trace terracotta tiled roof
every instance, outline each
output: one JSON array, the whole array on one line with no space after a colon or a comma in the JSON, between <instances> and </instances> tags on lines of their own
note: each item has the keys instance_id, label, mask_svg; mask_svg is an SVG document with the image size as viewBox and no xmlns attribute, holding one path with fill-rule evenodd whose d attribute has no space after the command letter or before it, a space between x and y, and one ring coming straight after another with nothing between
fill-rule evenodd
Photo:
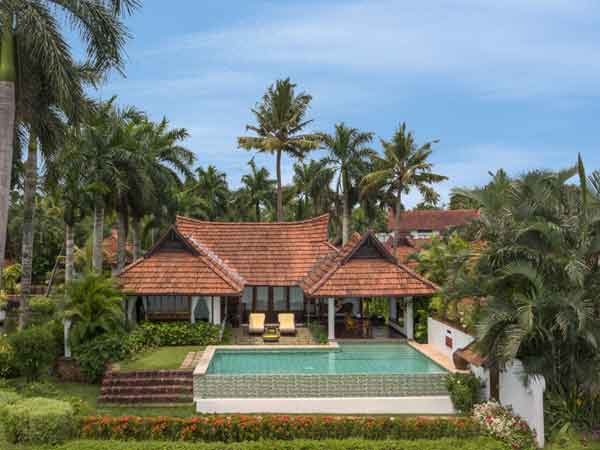
<instances>
[{"instance_id":1,"label":"terracotta tiled roof","mask_svg":"<svg viewBox=\"0 0 600 450\"><path fill-rule=\"evenodd\" d=\"M424 210L406 211L401 213L400 227L399 228L400 232L407 232L421 230L442 231L450 227L464 225L473 219L479 216L479 211L476 209L465 209L461 210ZM395 213L390 209L388 216L388 228L391 232L395 230Z\"/></svg>"},{"instance_id":2,"label":"terracotta tiled roof","mask_svg":"<svg viewBox=\"0 0 600 450\"><path fill-rule=\"evenodd\" d=\"M177 230L183 235L188 236L200 243L216 255L230 268L238 273L250 285L293 286L308 273L318 259L331 252L333 247L327 242L328 214L312 219L300 222L258 223L208 222L177 216L176 223Z\"/></svg>"},{"instance_id":3,"label":"terracotta tiled roof","mask_svg":"<svg viewBox=\"0 0 600 450\"><path fill-rule=\"evenodd\" d=\"M359 297L382 296L412 296L429 295L434 293L439 289L435 285L398 262L371 233L367 233L362 237L355 233L345 246L340 250L338 254L322 260L303 281L301 285L309 295L317 297ZM360 251L365 245L372 248L367 255L360 255Z\"/></svg>"},{"instance_id":4,"label":"terracotta tiled roof","mask_svg":"<svg viewBox=\"0 0 600 450\"><path fill-rule=\"evenodd\" d=\"M477 347L477 341L474 341L465 347L456 351L453 356L454 360L455 359L459 358L472 365L480 367L488 365L488 359L484 357L478 352Z\"/></svg>"},{"instance_id":5,"label":"terracotta tiled roof","mask_svg":"<svg viewBox=\"0 0 600 450\"><path fill-rule=\"evenodd\" d=\"M118 232L116 228L111 229L111 235L105 238L102 243L102 247L105 260L110 264L114 266L117 264L118 238ZM132 259L131 254L133 252L133 248L132 243L126 242L126 261L131 262Z\"/></svg>"},{"instance_id":6,"label":"terracotta tiled roof","mask_svg":"<svg viewBox=\"0 0 600 450\"><path fill-rule=\"evenodd\" d=\"M238 274L232 271L215 256L194 245L174 229L170 229L148 254L125 268L119 276L122 288L126 293L142 295L158 294L199 295L235 295L240 293L243 289L245 282ZM170 240L175 240L181 243L178 249L165 244Z\"/></svg>"}]
</instances>

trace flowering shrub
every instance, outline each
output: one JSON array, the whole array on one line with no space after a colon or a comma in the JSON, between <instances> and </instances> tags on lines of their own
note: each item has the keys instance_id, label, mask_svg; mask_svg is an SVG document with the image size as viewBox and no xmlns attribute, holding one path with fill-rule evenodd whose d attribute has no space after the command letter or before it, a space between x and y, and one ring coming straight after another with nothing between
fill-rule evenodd
<instances>
[{"instance_id":1,"label":"flowering shrub","mask_svg":"<svg viewBox=\"0 0 600 450\"><path fill-rule=\"evenodd\" d=\"M446 386L449 392L453 404L456 410L462 413L469 413L472 411L474 404L478 401L481 388L481 382L473 373L449 373L446 378Z\"/></svg>"},{"instance_id":2,"label":"flowering shrub","mask_svg":"<svg viewBox=\"0 0 600 450\"><path fill-rule=\"evenodd\" d=\"M231 415L229 416L208 416L189 418L163 417L137 417L133 416L117 417L88 417L83 419L81 437L89 439L142 440L170 440L219 442L234 442L264 440L328 439L358 438L375 440L388 439L435 439L447 437L463 438L481 435L480 425L470 418L421 418L310 416L257 416Z\"/></svg>"},{"instance_id":3,"label":"flowering shrub","mask_svg":"<svg viewBox=\"0 0 600 450\"><path fill-rule=\"evenodd\" d=\"M495 401L488 401L488 402L476 405L473 411L473 417L482 427L486 431L492 436L497 438L507 443L513 450L528 450L537 448L535 438L535 434L529 427L525 421L518 416L515 416L509 408L505 408Z\"/></svg>"},{"instance_id":4,"label":"flowering shrub","mask_svg":"<svg viewBox=\"0 0 600 450\"><path fill-rule=\"evenodd\" d=\"M5 335L0 335L0 378L8 378L17 375L18 371L16 365L14 347L9 343L7 335L3 334Z\"/></svg>"}]
</instances>

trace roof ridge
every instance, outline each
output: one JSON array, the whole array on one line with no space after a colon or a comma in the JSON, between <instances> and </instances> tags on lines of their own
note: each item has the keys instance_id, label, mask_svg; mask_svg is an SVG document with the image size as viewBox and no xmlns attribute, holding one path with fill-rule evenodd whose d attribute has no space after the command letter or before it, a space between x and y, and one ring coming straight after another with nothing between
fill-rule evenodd
<instances>
[{"instance_id":1,"label":"roof ridge","mask_svg":"<svg viewBox=\"0 0 600 450\"><path fill-rule=\"evenodd\" d=\"M217 266L220 269L225 272L226 275L231 277L237 283L242 286L231 286L234 287L242 287L247 284L246 280L234 269L231 267L221 258L214 252L205 245L196 240L190 235L184 237L192 242L192 244L201 250L201 255L209 259L212 264ZM225 281L231 284L231 280L226 280L219 274Z\"/></svg>"},{"instance_id":2,"label":"roof ridge","mask_svg":"<svg viewBox=\"0 0 600 450\"><path fill-rule=\"evenodd\" d=\"M216 225L255 225L263 226L270 225L298 225L312 223L317 223L325 219L329 220L329 212L321 215L299 221L286 221L264 222L238 222L216 221L210 221L197 219L180 215L176 215L176 220L183 220L192 222L196 223Z\"/></svg>"}]
</instances>

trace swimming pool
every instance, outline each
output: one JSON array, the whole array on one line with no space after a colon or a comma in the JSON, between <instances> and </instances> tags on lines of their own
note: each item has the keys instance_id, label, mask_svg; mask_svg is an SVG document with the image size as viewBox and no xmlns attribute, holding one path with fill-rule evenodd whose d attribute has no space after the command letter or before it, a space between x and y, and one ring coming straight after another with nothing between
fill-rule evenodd
<instances>
[{"instance_id":1,"label":"swimming pool","mask_svg":"<svg viewBox=\"0 0 600 450\"><path fill-rule=\"evenodd\" d=\"M446 370L413 348L405 344L340 344L339 349L313 350L306 349L258 350L233 350L219 349L214 355L207 369L206 374L228 374L232 375L245 374L424 374L445 373Z\"/></svg>"}]
</instances>

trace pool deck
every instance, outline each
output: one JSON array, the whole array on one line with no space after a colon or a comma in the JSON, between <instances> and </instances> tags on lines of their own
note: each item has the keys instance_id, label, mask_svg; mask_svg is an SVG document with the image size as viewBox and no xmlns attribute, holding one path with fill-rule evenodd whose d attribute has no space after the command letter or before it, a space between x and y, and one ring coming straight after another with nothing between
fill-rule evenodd
<instances>
[{"instance_id":1,"label":"pool deck","mask_svg":"<svg viewBox=\"0 0 600 450\"><path fill-rule=\"evenodd\" d=\"M454 364L452 359L442 352L436 349L433 345L427 344L421 344L414 341L407 341L408 345L409 345L429 358L447 370L452 373L468 373L468 370L460 370L456 368Z\"/></svg>"}]
</instances>

